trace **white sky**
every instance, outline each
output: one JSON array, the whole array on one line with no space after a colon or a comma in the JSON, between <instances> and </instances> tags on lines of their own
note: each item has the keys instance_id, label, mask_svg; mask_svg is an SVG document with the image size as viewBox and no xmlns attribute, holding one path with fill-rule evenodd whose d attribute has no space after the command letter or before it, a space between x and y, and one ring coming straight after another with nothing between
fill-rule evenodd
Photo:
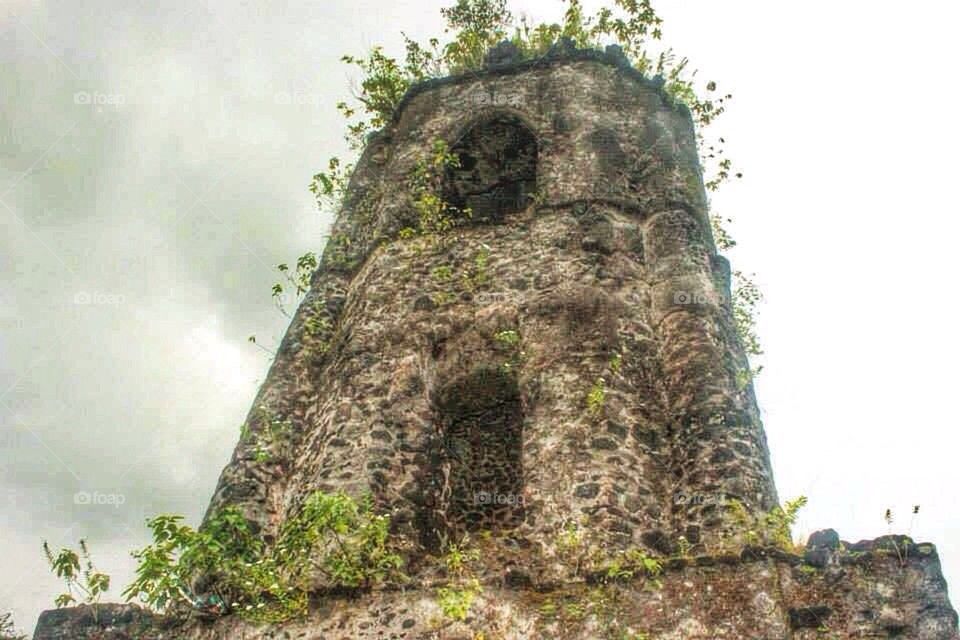
<instances>
[{"instance_id":1,"label":"white sky","mask_svg":"<svg viewBox=\"0 0 960 640\"><path fill-rule=\"evenodd\" d=\"M207 8L167 1L96 3L8 1L0 6L0 487L0 535L9 576L0 587L0 611L10 608L26 630L58 591L40 556L41 538L61 546L87 535L101 568L114 576L113 600L129 580L133 565L125 552L147 542L142 517L166 510L200 517L269 361L245 341L250 332L267 344L281 336L286 320L270 306L271 265L321 247L328 220L316 213L305 185L330 155L344 152L335 104L348 93L348 74L338 58L382 42L398 54L400 29L420 41L440 30L439 3L432 0L293 2L209 2ZM832 526L848 541L885 535L884 510L894 508L895 530L938 544L948 580L960 581L960 533L954 368L960 354L954 320L957 310L955 243L959 229L952 163L960 132L954 113L957 11L950 3L677 1L658 2L668 42L735 99L715 129L746 176L714 198L715 211L735 219L733 267L754 272L767 297L758 328L767 356L757 385L781 497L809 496L797 534ZM123 496L123 506L75 505L74 494L81 491ZM536 18L559 16L559 2L513 3ZM122 95L123 105L77 105L74 94ZM277 104L277 92L300 94L302 104ZM915 503L922 509L911 525L909 511Z\"/></svg>"}]
</instances>

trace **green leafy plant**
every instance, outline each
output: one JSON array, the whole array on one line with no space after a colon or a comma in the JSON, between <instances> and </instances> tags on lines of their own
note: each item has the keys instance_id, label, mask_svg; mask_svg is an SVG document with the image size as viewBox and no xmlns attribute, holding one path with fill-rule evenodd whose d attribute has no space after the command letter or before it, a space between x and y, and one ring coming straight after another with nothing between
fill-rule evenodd
<instances>
[{"instance_id":1,"label":"green leafy plant","mask_svg":"<svg viewBox=\"0 0 960 640\"><path fill-rule=\"evenodd\" d=\"M621 354L617 352L611 359L608 364L610 371L615 375L619 373L622 367L623 360Z\"/></svg>"},{"instance_id":2,"label":"green leafy plant","mask_svg":"<svg viewBox=\"0 0 960 640\"><path fill-rule=\"evenodd\" d=\"M449 543L446 548L443 558L444 565L452 575L459 577L469 574L471 570L471 565L479 559L479 550L471 546L470 539L466 534L459 543Z\"/></svg>"},{"instance_id":3,"label":"green leafy plant","mask_svg":"<svg viewBox=\"0 0 960 640\"><path fill-rule=\"evenodd\" d=\"M446 544L443 556L443 564L453 579L444 586L437 589L437 603L446 618L455 621L464 621L469 613L471 607L477 596L481 594L483 590L479 580L473 575L472 564L479 559L479 550L473 547L467 534L459 542Z\"/></svg>"},{"instance_id":4,"label":"green leafy plant","mask_svg":"<svg viewBox=\"0 0 960 640\"><path fill-rule=\"evenodd\" d=\"M526 352L520 348L521 340L520 334L515 330L502 330L494 333L494 340L502 349L507 351L509 356L501 366L501 370L507 374L512 374L523 362L526 357Z\"/></svg>"},{"instance_id":5,"label":"green leafy plant","mask_svg":"<svg viewBox=\"0 0 960 640\"><path fill-rule=\"evenodd\" d=\"M588 392L586 398L586 405L589 415L594 418L601 417L606 398L606 387L604 377L598 377Z\"/></svg>"},{"instance_id":6,"label":"green leafy plant","mask_svg":"<svg viewBox=\"0 0 960 640\"><path fill-rule=\"evenodd\" d=\"M648 555L640 549L628 549L606 562L603 571L605 580L623 580L641 576L656 578L662 573L662 565L659 559Z\"/></svg>"},{"instance_id":7,"label":"green leafy plant","mask_svg":"<svg viewBox=\"0 0 960 640\"><path fill-rule=\"evenodd\" d=\"M352 164L343 165L338 157L331 157L328 162L328 170L314 175L309 188L316 198L319 209L331 212L335 212L341 205L346 195L349 180L354 168Z\"/></svg>"},{"instance_id":8,"label":"green leafy plant","mask_svg":"<svg viewBox=\"0 0 960 640\"><path fill-rule=\"evenodd\" d=\"M572 520L567 521L557 532L554 538L554 545L557 556L561 563L572 570L573 576L579 576L586 569L592 566L594 557L598 551L597 547L591 542L590 532L586 525L588 520L584 519L579 522Z\"/></svg>"},{"instance_id":9,"label":"green leafy plant","mask_svg":"<svg viewBox=\"0 0 960 640\"><path fill-rule=\"evenodd\" d=\"M294 584L303 587L314 570L324 576L333 586L365 587L390 578L401 578L402 558L388 545L389 516L375 514L369 495L359 502L341 492L331 495L318 492L308 497L297 516L287 521L282 528L276 549L277 559Z\"/></svg>"},{"instance_id":10,"label":"green leafy plant","mask_svg":"<svg viewBox=\"0 0 960 640\"><path fill-rule=\"evenodd\" d=\"M452 277L453 272L449 265L442 265L437 267L433 269L432 275L435 281L443 283L444 282L448 282Z\"/></svg>"},{"instance_id":11,"label":"green leafy plant","mask_svg":"<svg viewBox=\"0 0 960 640\"><path fill-rule=\"evenodd\" d=\"M763 522L768 539L775 545L786 550L796 550L796 546L793 540L791 530L797 519L800 510L808 504L807 496L800 496L792 500L785 501L783 505L778 505L772 508L765 516Z\"/></svg>"},{"instance_id":12,"label":"green leafy plant","mask_svg":"<svg viewBox=\"0 0 960 640\"><path fill-rule=\"evenodd\" d=\"M484 245L474 254L473 263L469 270L463 273L461 278L463 287L466 291L473 292L478 288L488 283L490 278L488 271L489 256L490 254L489 249Z\"/></svg>"},{"instance_id":13,"label":"green leafy plant","mask_svg":"<svg viewBox=\"0 0 960 640\"><path fill-rule=\"evenodd\" d=\"M66 586L66 591L56 597L55 603L58 608L78 603L78 597L84 602L89 604L98 602L101 595L109 589L110 578L107 574L97 571L93 564L86 541L82 538L79 542L80 553L68 548L62 548L55 556L46 540L43 544L43 550L51 570L56 576L64 581Z\"/></svg>"},{"instance_id":14,"label":"green leafy plant","mask_svg":"<svg viewBox=\"0 0 960 640\"><path fill-rule=\"evenodd\" d=\"M468 616L470 609L477 597L483 590L477 578L472 578L457 586L449 586L437 588L437 603L444 615L454 621L464 621Z\"/></svg>"},{"instance_id":15,"label":"green leafy plant","mask_svg":"<svg viewBox=\"0 0 960 640\"><path fill-rule=\"evenodd\" d=\"M553 618L557 615L558 611L557 604L553 600L548 598L538 609L539 614L543 617L548 619Z\"/></svg>"},{"instance_id":16,"label":"green leafy plant","mask_svg":"<svg viewBox=\"0 0 960 640\"><path fill-rule=\"evenodd\" d=\"M460 220L470 217L470 209L461 210L446 202L443 197L443 184L448 170L459 167L459 156L451 152L443 139L435 139L431 146L431 151L428 157L419 159L409 179L409 187L412 195L414 208L417 214L420 234L429 237L441 236L454 227Z\"/></svg>"},{"instance_id":17,"label":"green leafy plant","mask_svg":"<svg viewBox=\"0 0 960 640\"><path fill-rule=\"evenodd\" d=\"M514 330L503 330L496 333L494 337L496 341L510 348L516 347L520 342L520 336L518 332Z\"/></svg>"},{"instance_id":18,"label":"green leafy plant","mask_svg":"<svg viewBox=\"0 0 960 640\"><path fill-rule=\"evenodd\" d=\"M293 290L295 298L298 302L309 289L312 276L318 265L316 253L308 252L297 259L293 272L287 263L278 264L277 269L286 281L286 286ZM291 317L285 306L284 295L287 291L283 282L277 282L272 287L272 296L277 307L285 316Z\"/></svg>"},{"instance_id":19,"label":"green leafy plant","mask_svg":"<svg viewBox=\"0 0 960 640\"><path fill-rule=\"evenodd\" d=\"M318 297L310 304L308 312L305 316L303 323L305 334L314 340L308 347L311 351L313 355L322 355L329 347L329 342L327 339L333 329L333 325L328 315L326 307L326 301L322 298Z\"/></svg>"},{"instance_id":20,"label":"green leafy plant","mask_svg":"<svg viewBox=\"0 0 960 640\"><path fill-rule=\"evenodd\" d=\"M147 522L155 542L132 555L138 560L135 580L123 593L128 600L136 598L157 611L171 612L183 608L220 615L234 613L256 621L281 621L301 615L306 611L307 599L315 584L314 578L319 574L331 588L362 587L390 578L401 579L402 558L388 544L389 518L374 513L368 499L358 502L343 493L327 494L317 492L308 497L297 514L283 523L275 545L268 547L237 508L226 508L212 518L199 530L183 525L181 516L161 515ZM194 590L202 581L203 593Z\"/></svg>"},{"instance_id":21,"label":"green leafy plant","mask_svg":"<svg viewBox=\"0 0 960 640\"><path fill-rule=\"evenodd\" d=\"M223 510L210 519L200 531L183 524L183 517L176 515L159 515L146 523L152 534L153 543L131 554L138 562L134 580L122 593L129 600L136 598L153 609L164 612L172 612L178 609L201 610L223 614L260 604L261 592L266 586L253 569L263 559L264 545L239 510L231 507ZM207 594L195 591L196 579L202 576L212 576L212 583L206 586Z\"/></svg>"},{"instance_id":22,"label":"green leafy plant","mask_svg":"<svg viewBox=\"0 0 960 640\"><path fill-rule=\"evenodd\" d=\"M739 271L734 271L735 286L733 292L733 303L732 307L735 326L748 356L759 356L763 353L755 331L755 314L756 308L763 298L758 286L754 283L750 277Z\"/></svg>"},{"instance_id":23,"label":"green leafy plant","mask_svg":"<svg viewBox=\"0 0 960 640\"><path fill-rule=\"evenodd\" d=\"M566 602L563 607L563 613L565 618L576 621L583 620L588 615L588 609L583 603L574 601L572 602Z\"/></svg>"},{"instance_id":24,"label":"green leafy plant","mask_svg":"<svg viewBox=\"0 0 960 640\"><path fill-rule=\"evenodd\" d=\"M753 545L772 545L789 552L798 552L799 548L792 538L791 528L795 523L800 510L809 502L804 495L791 500L785 501L783 505L774 506L769 512L754 515L738 500L729 500L726 504L725 518L732 528L732 535L744 544Z\"/></svg>"},{"instance_id":25,"label":"green leafy plant","mask_svg":"<svg viewBox=\"0 0 960 640\"><path fill-rule=\"evenodd\" d=\"M710 220L712 231L717 249L723 252L727 251L736 246L736 242L727 230L726 225L733 221L729 218L724 218L716 214L710 214Z\"/></svg>"},{"instance_id":26,"label":"green leafy plant","mask_svg":"<svg viewBox=\"0 0 960 640\"><path fill-rule=\"evenodd\" d=\"M292 433L292 424L289 420L280 418L272 413L264 406L260 404L255 411L251 421L244 424L241 429L241 441L251 445L255 460L262 463L272 460L277 450L281 448L283 441ZM250 422L255 422L259 427L255 430L250 428Z\"/></svg>"}]
</instances>

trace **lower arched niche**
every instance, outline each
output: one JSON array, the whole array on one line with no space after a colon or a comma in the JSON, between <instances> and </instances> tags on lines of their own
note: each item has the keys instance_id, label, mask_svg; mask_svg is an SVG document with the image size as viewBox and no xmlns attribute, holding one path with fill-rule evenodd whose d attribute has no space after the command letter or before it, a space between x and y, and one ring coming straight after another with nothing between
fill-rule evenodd
<instances>
[{"instance_id":1,"label":"lower arched niche","mask_svg":"<svg viewBox=\"0 0 960 640\"><path fill-rule=\"evenodd\" d=\"M436 547L443 539L456 540L466 533L482 531L496 532L515 528L524 518L523 492L522 439L523 409L515 376L499 367L483 366L475 369L468 375L442 387L435 400L435 434L430 477L433 513L423 537L427 547Z\"/></svg>"}]
</instances>

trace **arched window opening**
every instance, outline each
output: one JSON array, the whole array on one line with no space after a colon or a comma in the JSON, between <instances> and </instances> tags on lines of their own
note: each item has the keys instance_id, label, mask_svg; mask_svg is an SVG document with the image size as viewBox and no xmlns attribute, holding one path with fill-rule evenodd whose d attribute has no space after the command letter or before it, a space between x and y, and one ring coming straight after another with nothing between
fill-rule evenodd
<instances>
[{"instance_id":1,"label":"arched window opening","mask_svg":"<svg viewBox=\"0 0 960 640\"><path fill-rule=\"evenodd\" d=\"M452 540L471 531L500 531L514 528L522 522L524 515L523 494L522 443L523 412L516 377L497 367L480 367L467 376L446 386L437 397L436 408L438 423L438 453L433 482L437 495L436 534L443 534Z\"/></svg>"},{"instance_id":2,"label":"arched window opening","mask_svg":"<svg viewBox=\"0 0 960 640\"><path fill-rule=\"evenodd\" d=\"M537 157L537 139L531 130L517 118L509 115L500 115L471 127L463 137L454 144L451 150L459 159L459 167L448 170L446 200L458 209L471 209L471 219L476 222L501 222L506 215L522 211L532 202L536 189Z\"/></svg>"}]
</instances>

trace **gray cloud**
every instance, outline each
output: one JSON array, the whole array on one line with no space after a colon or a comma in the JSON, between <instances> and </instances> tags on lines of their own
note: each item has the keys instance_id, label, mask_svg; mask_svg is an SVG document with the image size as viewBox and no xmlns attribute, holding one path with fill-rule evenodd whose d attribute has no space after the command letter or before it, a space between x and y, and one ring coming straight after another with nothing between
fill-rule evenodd
<instances>
[{"instance_id":1,"label":"gray cloud","mask_svg":"<svg viewBox=\"0 0 960 640\"><path fill-rule=\"evenodd\" d=\"M127 552L147 542L143 519L161 512L180 512L196 523L237 438L238 428L269 363L266 355L245 341L254 332L262 344L278 343L287 321L273 306L270 295L275 265L322 246L330 216L318 213L306 185L331 154L346 154L335 104L348 91L341 53L358 51L356 6L309 3L211 3L204 6L170 2L79 3L73 2L8 3L0 13L0 222L0 481L0 531L12 576L0 589L0 608L11 607L26 630L58 591L39 552L43 537L58 547L88 537L100 567L114 575L114 599L134 569ZM411 12L412 2L392 9Z\"/></svg>"},{"instance_id":2,"label":"gray cloud","mask_svg":"<svg viewBox=\"0 0 960 640\"><path fill-rule=\"evenodd\" d=\"M271 305L272 265L322 247L329 218L317 213L306 184L330 155L346 153L334 104L348 94L348 74L338 57L380 42L400 52L400 28L418 40L441 31L437 2L228 2L8 0L0 5L0 534L9 578L0 587L0 609L12 607L21 626L28 629L58 591L39 554L42 537L59 546L87 536L100 566L114 576L113 600L133 572L127 552L148 541L141 520L158 512L180 512L196 523L236 440L238 427L270 362L245 340L253 332L265 344L278 341L287 322ZM948 436L952 386L953 326L956 221L943 215L942 202L952 202L950 141L960 141L955 124L929 118L924 104L907 91L885 92L894 62L898 75L921 74L916 85L948 90L951 20L923 13L879 15L868 5L824 3L801 12L752 4L662 3L669 39L695 62L708 61L738 96L725 127L750 184L714 199L719 211L739 220L736 267L759 271L771 300L761 316L761 334L769 355L759 387L781 493L812 498L800 530L834 526L846 537L881 535L883 508L895 505L904 531L911 503L925 505L914 533L939 544L948 578L957 576L955 492L942 490L958 481ZM818 75L816 88L797 87L817 69L830 69L852 49L865 71ZM909 17L914 58L890 59L891 34ZM900 282L910 303L874 308L889 281ZM916 336L901 340L929 299L941 309ZM836 118L836 96L869 105L854 117ZM873 276L850 286L851 250ZM523 6L538 16L557 16L557 3L536 0ZM865 11L881 22L865 33L861 23ZM807 34L830 31L812 48ZM893 248L921 248L891 260Z\"/></svg>"}]
</instances>

